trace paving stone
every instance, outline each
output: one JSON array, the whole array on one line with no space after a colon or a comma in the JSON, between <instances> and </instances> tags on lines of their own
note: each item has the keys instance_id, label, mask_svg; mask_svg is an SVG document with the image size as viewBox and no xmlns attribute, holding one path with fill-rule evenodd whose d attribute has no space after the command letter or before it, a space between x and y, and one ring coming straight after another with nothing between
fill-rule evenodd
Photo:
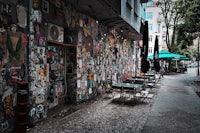
<instances>
[{"instance_id":1,"label":"paving stone","mask_svg":"<svg viewBox=\"0 0 200 133\"><path fill-rule=\"evenodd\" d=\"M111 133L115 132L116 133L121 133L122 132L126 133L134 132L139 133L144 125L151 107L150 104L139 104L141 103L126 105L122 104L118 104L112 103L112 99L104 99L103 97L97 101L93 102L95 103L84 105L87 106L77 111L74 108L75 112L70 114L68 110L66 109L63 110L57 114L53 117L47 118L47 120L43 122L39 123L36 124L30 131L30 133L43 132L55 133L59 132L68 133L66 132L75 133L80 133L78 132L85 133L103 133L101 132Z\"/></svg>"}]
</instances>

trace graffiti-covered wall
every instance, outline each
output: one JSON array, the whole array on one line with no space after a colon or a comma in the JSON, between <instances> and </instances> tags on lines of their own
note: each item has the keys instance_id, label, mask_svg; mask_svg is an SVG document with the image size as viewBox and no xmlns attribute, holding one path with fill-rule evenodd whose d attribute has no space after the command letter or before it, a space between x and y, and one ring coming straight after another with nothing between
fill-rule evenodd
<instances>
[{"instance_id":1,"label":"graffiti-covered wall","mask_svg":"<svg viewBox=\"0 0 200 133\"><path fill-rule=\"evenodd\" d=\"M0 3L0 131L6 132L13 131L14 129L15 118L17 114L16 112L17 104L17 92L18 88L16 83L20 80L21 81L25 80L26 76L25 74L27 61L26 59L27 57L26 51L27 52L26 48L28 43L27 38L28 31L26 17L27 19L27 2L9 1L1 0Z\"/></svg>"},{"instance_id":2,"label":"graffiti-covered wall","mask_svg":"<svg viewBox=\"0 0 200 133\"><path fill-rule=\"evenodd\" d=\"M106 80L112 80L112 82L121 82L123 79L123 74L128 72L131 76L134 71L133 58L132 53L133 55L133 49L132 45L128 39L125 39L116 32L114 28L109 29L106 27L100 24L95 20L89 17L84 15L80 15L79 26L78 41L79 39L77 50L77 80L77 101L86 100L95 95L104 93L106 88Z\"/></svg>"},{"instance_id":3,"label":"graffiti-covered wall","mask_svg":"<svg viewBox=\"0 0 200 133\"><path fill-rule=\"evenodd\" d=\"M28 82L29 104L28 114L30 123L35 123L47 117L48 110L53 108L60 104L67 106L65 103L71 102L76 103L84 101L105 93L108 80L114 82L122 82L124 74L134 75L135 73L138 56L135 56L138 48L127 38L125 38L113 28L109 28L92 18L77 11L71 4L66 1L30 0L32 1L18 0L12 0L12 2L6 2L3 0L0 4L1 15L0 16L0 74L0 115L1 131L8 130L14 121L15 111L17 107L17 88L16 84L19 80Z\"/></svg>"}]
</instances>

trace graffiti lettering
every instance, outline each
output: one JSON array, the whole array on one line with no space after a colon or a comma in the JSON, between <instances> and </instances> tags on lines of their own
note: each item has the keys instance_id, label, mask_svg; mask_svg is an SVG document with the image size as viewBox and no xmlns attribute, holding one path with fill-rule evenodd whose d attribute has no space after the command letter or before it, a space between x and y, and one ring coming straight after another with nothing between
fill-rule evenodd
<instances>
[{"instance_id":1,"label":"graffiti lettering","mask_svg":"<svg viewBox=\"0 0 200 133\"><path fill-rule=\"evenodd\" d=\"M9 125L7 119L5 122L4 120L1 124L1 130L3 131L7 129L8 129Z\"/></svg>"},{"instance_id":2,"label":"graffiti lettering","mask_svg":"<svg viewBox=\"0 0 200 133\"><path fill-rule=\"evenodd\" d=\"M29 115L32 119L37 120L41 119L46 117L45 108L46 107L42 104L39 104L37 105L30 110Z\"/></svg>"}]
</instances>

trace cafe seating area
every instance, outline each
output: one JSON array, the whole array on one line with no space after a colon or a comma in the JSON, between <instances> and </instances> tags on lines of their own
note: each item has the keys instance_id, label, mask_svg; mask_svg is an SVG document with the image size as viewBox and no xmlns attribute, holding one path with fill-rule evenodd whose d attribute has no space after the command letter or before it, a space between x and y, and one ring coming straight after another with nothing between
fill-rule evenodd
<instances>
[{"instance_id":1,"label":"cafe seating area","mask_svg":"<svg viewBox=\"0 0 200 133\"><path fill-rule=\"evenodd\" d=\"M118 98L119 99L123 99L124 101L128 99L136 103L140 102L145 103L149 103L154 96L155 96L154 92L154 88L156 88L156 85L159 81L159 76L155 73L146 73L145 75L141 76L139 76L128 78L125 80L121 82L117 83L113 83L109 84L111 85L109 90L108 92L109 96L110 96L114 99ZM111 82L110 80L109 82Z\"/></svg>"}]
</instances>

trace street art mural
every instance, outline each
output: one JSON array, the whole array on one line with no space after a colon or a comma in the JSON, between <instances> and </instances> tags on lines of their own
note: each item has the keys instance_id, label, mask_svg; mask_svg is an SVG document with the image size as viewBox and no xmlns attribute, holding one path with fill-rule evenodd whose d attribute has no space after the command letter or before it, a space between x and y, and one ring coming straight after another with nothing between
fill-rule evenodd
<instances>
[{"instance_id":1,"label":"street art mural","mask_svg":"<svg viewBox=\"0 0 200 133\"><path fill-rule=\"evenodd\" d=\"M38 3L36 2L38 1L33 1L36 3L32 6L35 6L35 8L32 8L30 19L30 32L31 32L29 40L30 44L29 46L30 52L29 56L30 58L29 62L30 66L29 73L31 80L31 82L29 86L30 90L30 110L29 112L30 122L34 123L46 117L47 117L47 105L46 101L48 84L48 74L47 74L49 69L47 64L46 49L46 45L47 41L46 37L41 33L42 29L41 25L42 21L42 12L36 8Z\"/></svg>"},{"instance_id":2,"label":"street art mural","mask_svg":"<svg viewBox=\"0 0 200 133\"><path fill-rule=\"evenodd\" d=\"M95 20L85 16L80 16L80 25L81 29L79 32L78 40L80 40L78 44L77 53L77 79L78 77L77 84L77 101L88 99L94 95L105 92L109 87L109 90L111 86L107 81L118 82L122 81L122 76L125 72L132 74L133 72L132 49L131 44L125 39L118 38L115 29L111 29L107 33L107 28L100 25Z\"/></svg>"},{"instance_id":3,"label":"street art mural","mask_svg":"<svg viewBox=\"0 0 200 133\"><path fill-rule=\"evenodd\" d=\"M123 74L128 73L132 74L134 69L133 66L132 56L133 52L132 45L128 40L121 37L114 28L108 28L89 16L80 13L75 10L71 4L58 1L56 3L45 0L42 1L34 0L30 9L29 27L27 27L27 18L23 17L27 12L24 5L16 6L19 17L11 18L17 20L12 23L4 18L0 18L0 92L0 128L3 132L10 128L11 120L16 114L15 110L16 106L16 88L15 84L17 80L24 81L28 81L29 105L28 115L30 119L30 123L35 123L47 117L48 110L53 108L60 104L67 103L67 99L74 103L81 102L102 94L107 90L111 88L111 82L119 82L123 80ZM51 30L48 29L51 24L55 33L50 39ZM64 38L58 40L57 36Z\"/></svg>"},{"instance_id":4,"label":"street art mural","mask_svg":"<svg viewBox=\"0 0 200 133\"><path fill-rule=\"evenodd\" d=\"M17 9L16 2L10 1L8 2L0 2L1 11L3 10L5 11L1 12L0 19L0 131L7 132L11 131L14 129L14 125L16 113L16 108L17 96L16 91L17 93L16 85L16 81L25 79L24 78L24 71L25 71L22 67L22 65L24 69L25 57L26 59L25 52L27 41L26 34L22 29L22 21L19 21L18 25L17 22L19 18L18 18L12 13L15 12L21 17L22 13L23 12L17 12L16 9ZM25 16L26 12L26 11L23 13ZM4 8L6 9L1 9Z\"/></svg>"}]
</instances>

